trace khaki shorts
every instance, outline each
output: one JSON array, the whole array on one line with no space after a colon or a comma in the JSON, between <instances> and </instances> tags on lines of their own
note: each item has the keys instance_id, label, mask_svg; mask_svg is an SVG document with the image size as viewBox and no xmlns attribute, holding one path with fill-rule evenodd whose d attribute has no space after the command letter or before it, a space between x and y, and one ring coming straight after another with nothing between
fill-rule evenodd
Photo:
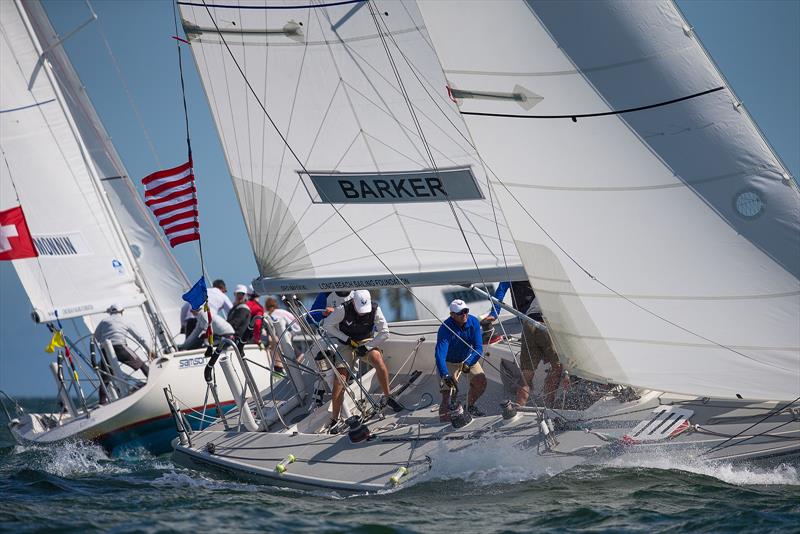
<instances>
[{"instance_id":1,"label":"khaki shorts","mask_svg":"<svg viewBox=\"0 0 800 534\"><path fill-rule=\"evenodd\" d=\"M342 357L346 359L347 365L337 355L336 360L336 369L347 369L348 365L354 372L358 372L358 363L361 362L369 363L369 360L367 356L372 350L376 350L382 355L383 353L381 349L376 347L371 349L363 356L358 356L353 348L346 345L340 346L339 351Z\"/></svg>"},{"instance_id":2,"label":"khaki shorts","mask_svg":"<svg viewBox=\"0 0 800 534\"><path fill-rule=\"evenodd\" d=\"M448 373L451 376L457 381L463 373L462 369L463 363L446 362ZM485 374L479 362L477 362L470 367L469 375L470 374L474 376ZM442 384L440 388L440 392L449 392L450 388Z\"/></svg>"},{"instance_id":3,"label":"khaki shorts","mask_svg":"<svg viewBox=\"0 0 800 534\"><path fill-rule=\"evenodd\" d=\"M548 332L543 329L535 327L527 322L525 322L523 327L522 340L522 348L520 356L520 366L522 370L534 371L542 361L555 365L559 361Z\"/></svg>"}]
</instances>

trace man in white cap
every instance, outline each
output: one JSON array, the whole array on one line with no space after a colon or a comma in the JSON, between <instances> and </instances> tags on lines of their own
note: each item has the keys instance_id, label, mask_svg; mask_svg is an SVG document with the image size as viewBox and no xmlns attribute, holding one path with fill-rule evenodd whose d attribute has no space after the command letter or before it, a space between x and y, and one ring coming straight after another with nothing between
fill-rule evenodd
<instances>
[{"instance_id":1,"label":"man in white cap","mask_svg":"<svg viewBox=\"0 0 800 534\"><path fill-rule=\"evenodd\" d=\"M132 327L126 323L122 316L124 309L120 304L113 304L106 310L109 315L98 324L94 333L94 337L99 346L103 347L105 341L110 341L118 361L136 370L141 370L146 377L150 374L148 365L137 357L127 346L128 335L136 340L146 351L149 356L153 354L146 340Z\"/></svg>"},{"instance_id":2,"label":"man in white cap","mask_svg":"<svg viewBox=\"0 0 800 534\"><path fill-rule=\"evenodd\" d=\"M449 305L450 317L444 321L438 330L435 354L437 369L440 375L442 399L439 407L440 421L445 422L450 420L449 406L452 391L456 389L461 374L470 374L470 387L467 402L467 411L474 416L485 416L474 404L484 392L487 384L485 375L479 361L483 351L482 332L480 322L477 317L469 314L469 309L463 300L455 299Z\"/></svg>"},{"instance_id":3,"label":"man in white cap","mask_svg":"<svg viewBox=\"0 0 800 534\"><path fill-rule=\"evenodd\" d=\"M248 290L247 286L240 284L234 288L234 300L233 307L228 314L227 322L233 327L236 337L243 342L250 342L252 337L252 332L250 329L250 309L246 303Z\"/></svg>"},{"instance_id":4,"label":"man in white cap","mask_svg":"<svg viewBox=\"0 0 800 534\"><path fill-rule=\"evenodd\" d=\"M366 359L376 371L376 375L384 395L384 403L397 412L403 410L403 406L390 396L388 370L383 359L379 346L389 338L388 324L378 304L372 301L368 290L358 290L353 292L352 298L336 308L324 321L323 328L333 337L353 351L349 363L351 367L357 364L360 359ZM332 425L337 423L344 398L344 388L340 380L334 380L332 395ZM343 379L347 379L348 365L344 362L337 362L336 367Z\"/></svg>"}]
</instances>

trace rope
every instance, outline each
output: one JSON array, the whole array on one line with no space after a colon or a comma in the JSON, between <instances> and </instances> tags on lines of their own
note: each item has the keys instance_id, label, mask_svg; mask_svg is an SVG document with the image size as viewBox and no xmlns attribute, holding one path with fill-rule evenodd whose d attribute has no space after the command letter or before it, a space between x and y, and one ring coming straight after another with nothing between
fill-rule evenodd
<instances>
[{"instance_id":1,"label":"rope","mask_svg":"<svg viewBox=\"0 0 800 534\"><path fill-rule=\"evenodd\" d=\"M725 445L732 440L743 435L745 433L754 427L768 419L782 412L787 408L800 400L800 395L797 398L781 407L769 413L759 420L740 432L730 437L722 443L715 446L703 453L704 455L712 453L734 445L739 445L763 434L763 433L748 437L730 445Z\"/></svg>"}]
</instances>

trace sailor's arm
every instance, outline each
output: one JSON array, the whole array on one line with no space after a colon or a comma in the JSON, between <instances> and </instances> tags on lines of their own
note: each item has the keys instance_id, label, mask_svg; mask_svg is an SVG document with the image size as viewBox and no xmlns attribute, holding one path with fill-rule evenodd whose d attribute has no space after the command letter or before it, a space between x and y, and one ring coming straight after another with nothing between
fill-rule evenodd
<instances>
[{"instance_id":1,"label":"sailor's arm","mask_svg":"<svg viewBox=\"0 0 800 534\"><path fill-rule=\"evenodd\" d=\"M344 306L339 306L327 317L323 323L323 328L330 336L343 343L344 343L348 340L349 336L340 331L338 327L340 322L343 320L345 315Z\"/></svg>"},{"instance_id":2,"label":"sailor's arm","mask_svg":"<svg viewBox=\"0 0 800 534\"><path fill-rule=\"evenodd\" d=\"M436 366L440 376L443 377L447 376L448 372L446 364L446 359L449 348L450 340L452 335L446 327L441 325L437 334L437 339L435 347L435 354Z\"/></svg>"},{"instance_id":3,"label":"sailor's arm","mask_svg":"<svg viewBox=\"0 0 800 534\"><path fill-rule=\"evenodd\" d=\"M132 337L144 348L146 352L150 353L151 351L148 342L139 333L136 329L129 325L126 325L125 327L128 333Z\"/></svg>"},{"instance_id":4,"label":"sailor's arm","mask_svg":"<svg viewBox=\"0 0 800 534\"><path fill-rule=\"evenodd\" d=\"M373 338L367 345L371 348L376 348L382 345L389 337L390 333L387 322L379 306L376 310L374 320L374 333Z\"/></svg>"},{"instance_id":5,"label":"sailor's arm","mask_svg":"<svg viewBox=\"0 0 800 534\"><path fill-rule=\"evenodd\" d=\"M464 362L468 366L474 365L479 360L482 355L483 350L482 343L482 332L479 321L475 317L470 317L470 322L473 322L473 339L471 343L472 348Z\"/></svg>"}]
</instances>

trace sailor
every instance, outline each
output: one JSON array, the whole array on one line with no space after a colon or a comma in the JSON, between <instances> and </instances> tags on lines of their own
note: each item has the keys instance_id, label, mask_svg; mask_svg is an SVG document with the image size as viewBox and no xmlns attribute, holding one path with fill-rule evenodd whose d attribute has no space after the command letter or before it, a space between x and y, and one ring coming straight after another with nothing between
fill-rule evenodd
<instances>
[{"instance_id":1,"label":"sailor","mask_svg":"<svg viewBox=\"0 0 800 534\"><path fill-rule=\"evenodd\" d=\"M436 365L440 375L442 399L439 408L440 421L445 422L450 420L450 408L451 392L457 388L458 380L461 374L470 374L470 382L467 409L470 414L477 417L485 415L474 405L486 389L487 381L479 360L482 356L483 348L481 326L477 317L469 314L469 309L463 300L455 299L449 305L450 317L443 322L438 331L435 352Z\"/></svg>"},{"instance_id":2,"label":"sailor","mask_svg":"<svg viewBox=\"0 0 800 534\"><path fill-rule=\"evenodd\" d=\"M180 313L180 320L181 324L180 333L186 335L191 332L194 328L196 324L196 319L191 312L191 306L189 302L184 302L181 308Z\"/></svg>"},{"instance_id":3,"label":"sailor","mask_svg":"<svg viewBox=\"0 0 800 534\"><path fill-rule=\"evenodd\" d=\"M106 311L110 315L98 323L94 333L94 337L99 346L103 347L104 341L110 341L118 361L136 370L141 370L146 377L150 374L148 365L137 357L127 346L127 340L128 334L143 347L151 358L154 354L145 339L132 327L126 323L122 316L124 311L123 306L113 303Z\"/></svg>"},{"instance_id":4,"label":"sailor","mask_svg":"<svg viewBox=\"0 0 800 534\"><path fill-rule=\"evenodd\" d=\"M192 313L197 320L194 330L188 334L184 343L180 346L180 350L188 350L200 348L206 339L208 323L207 313L199 309L192 309ZM235 333L233 327L222 317L212 311L211 314L212 319L211 322L213 335L218 338L226 337L232 339Z\"/></svg>"},{"instance_id":5,"label":"sailor","mask_svg":"<svg viewBox=\"0 0 800 534\"><path fill-rule=\"evenodd\" d=\"M212 287L207 290L208 304L209 307L214 314L220 314L225 318L234 306L226 294L227 290L224 280L220 279L217 279L212 282Z\"/></svg>"},{"instance_id":6,"label":"sailor","mask_svg":"<svg viewBox=\"0 0 800 534\"><path fill-rule=\"evenodd\" d=\"M247 297L248 287L242 284L238 284L234 291L234 300L233 307L229 313L227 319L229 324L233 327L236 337L243 342L252 339L252 335L248 336L251 314L250 308L247 304Z\"/></svg>"},{"instance_id":7,"label":"sailor","mask_svg":"<svg viewBox=\"0 0 800 534\"><path fill-rule=\"evenodd\" d=\"M389 338L388 324L378 304L372 301L368 290L358 290L353 293L351 298L333 310L323 323L323 328L334 338L340 341L345 346L340 351L346 358L351 353L348 363L337 361L336 367L345 382L348 377L348 368L356 365L365 358L374 369L384 396L382 401L396 412L404 409L400 403L390 396L388 370L384 362L379 346ZM332 417L331 426L335 425L338 420L344 398L344 388L340 379L333 382L332 401Z\"/></svg>"},{"instance_id":8,"label":"sailor","mask_svg":"<svg viewBox=\"0 0 800 534\"><path fill-rule=\"evenodd\" d=\"M535 325L524 321L521 341L522 345L520 356L520 367L522 371L524 381L517 390L516 402L521 405L527 404L534 376L535 370L543 360L550 365L550 370L544 382L544 401L546 407L553 407L563 370L557 354L555 350L541 311L538 301L535 294L526 312L528 316L539 323Z\"/></svg>"},{"instance_id":9,"label":"sailor","mask_svg":"<svg viewBox=\"0 0 800 534\"><path fill-rule=\"evenodd\" d=\"M339 306L353 297L353 292L348 289L343 291L327 292L320 292L317 296L306 319L309 324L316 325L321 324L324 318L328 316Z\"/></svg>"}]
</instances>

